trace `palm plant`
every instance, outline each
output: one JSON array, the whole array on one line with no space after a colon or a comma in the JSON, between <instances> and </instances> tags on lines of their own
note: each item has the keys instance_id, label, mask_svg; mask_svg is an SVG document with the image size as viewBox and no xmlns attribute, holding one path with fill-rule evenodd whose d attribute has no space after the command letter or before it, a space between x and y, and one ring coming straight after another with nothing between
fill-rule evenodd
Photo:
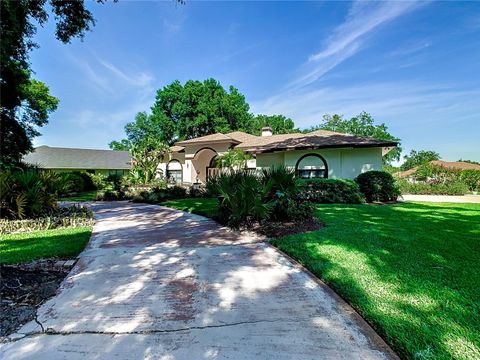
<instances>
[{"instance_id":1,"label":"palm plant","mask_svg":"<svg viewBox=\"0 0 480 360\"><path fill-rule=\"evenodd\" d=\"M69 178L50 172L40 172L30 169L12 172L8 171L0 173L0 209L1 217L23 218L38 216L50 212L56 208L58 196L67 192L70 186Z\"/></svg>"},{"instance_id":2,"label":"palm plant","mask_svg":"<svg viewBox=\"0 0 480 360\"><path fill-rule=\"evenodd\" d=\"M265 219L269 216L272 208L272 203L268 201L267 196L270 191L270 186L262 186L262 184L257 176L241 171L233 171L227 174L220 174L212 186L218 194L220 203L219 210L219 216L220 220L235 228Z\"/></svg>"}]
</instances>

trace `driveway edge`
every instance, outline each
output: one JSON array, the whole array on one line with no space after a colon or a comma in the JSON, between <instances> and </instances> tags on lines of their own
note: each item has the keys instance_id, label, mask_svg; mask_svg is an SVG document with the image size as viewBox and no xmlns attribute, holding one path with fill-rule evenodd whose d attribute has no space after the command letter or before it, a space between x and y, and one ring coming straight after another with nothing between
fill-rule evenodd
<instances>
[{"instance_id":1,"label":"driveway edge","mask_svg":"<svg viewBox=\"0 0 480 360\"><path fill-rule=\"evenodd\" d=\"M361 315L344 299L331 288L322 280L319 278L299 262L273 245L268 240L264 243L291 263L294 268L305 273L326 292L335 299L341 310L350 318L354 321L356 325L360 328L367 339L372 346L386 354L391 360L401 360L400 358L387 343Z\"/></svg>"}]
</instances>

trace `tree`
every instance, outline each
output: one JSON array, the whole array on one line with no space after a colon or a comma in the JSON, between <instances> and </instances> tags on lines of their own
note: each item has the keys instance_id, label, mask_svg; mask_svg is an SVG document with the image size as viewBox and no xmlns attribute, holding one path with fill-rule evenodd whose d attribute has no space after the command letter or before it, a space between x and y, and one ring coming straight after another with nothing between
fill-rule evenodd
<instances>
[{"instance_id":1,"label":"tree","mask_svg":"<svg viewBox=\"0 0 480 360\"><path fill-rule=\"evenodd\" d=\"M14 165L20 161L22 156L32 150L32 138L40 134L35 128L45 125L48 121L48 114L56 109L59 101L49 94L49 90L46 85L36 80L32 79L30 65L28 60L30 51L38 46L32 39L37 29L36 23L42 26L48 22L47 0L1 0L0 5L0 55L1 59L0 72L0 92L1 96L0 121L1 132L0 137L0 166L5 167ZM56 38L64 43L68 43L72 38L77 37L83 38L85 32L91 29L94 24L94 19L91 13L85 8L83 0L74 1L48 0L56 22ZM105 0L96 0L101 3Z\"/></svg>"},{"instance_id":2,"label":"tree","mask_svg":"<svg viewBox=\"0 0 480 360\"><path fill-rule=\"evenodd\" d=\"M430 162L434 160L439 160L440 156L438 152L427 150L423 150L417 151L412 149L409 154L404 156L404 163L400 167L401 170L404 171Z\"/></svg>"},{"instance_id":3,"label":"tree","mask_svg":"<svg viewBox=\"0 0 480 360\"><path fill-rule=\"evenodd\" d=\"M123 139L120 141L111 141L109 144L110 149L114 150L115 151L130 151L131 149L131 142L127 139Z\"/></svg>"},{"instance_id":4,"label":"tree","mask_svg":"<svg viewBox=\"0 0 480 360\"><path fill-rule=\"evenodd\" d=\"M156 100L152 108L152 122L158 125L159 135L161 140L171 144L178 140L195 138L217 132L224 133L236 130L247 130L252 123L252 116L249 112L249 106L242 95L232 85L227 92L219 82L213 79L208 79L202 82L190 80L183 85L176 81L157 91Z\"/></svg>"},{"instance_id":5,"label":"tree","mask_svg":"<svg viewBox=\"0 0 480 360\"><path fill-rule=\"evenodd\" d=\"M357 136L366 137L370 137L382 140L387 140L399 142L397 147L384 156L384 163L388 164L394 160L400 160L401 149L400 144L400 139L397 138L389 133L387 126L383 123L377 125L371 115L365 112L361 112L360 114L349 119L344 119L343 115L324 115L322 123L319 125L306 130L308 132L321 129L351 134Z\"/></svg>"},{"instance_id":6,"label":"tree","mask_svg":"<svg viewBox=\"0 0 480 360\"><path fill-rule=\"evenodd\" d=\"M293 120L282 115L256 115L253 120L251 127L246 131L252 134L260 135L262 127L271 127L273 134L284 134L291 133L300 131L295 127Z\"/></svg>"},{"instance_id":7,"label":"tree","mask_svg":"<svg viewBox=\"0 0 480 360\"><path fill-rule=\"evenodd\" d=\"M140 145L134 144L131 146L132 162L132 172L138 174L142 178L144 184L149 184L155 177L159 165L170 152L169 146L157 140L155 143L151 142L147 147L145 143Z\"/></svg>"}]
</instances>

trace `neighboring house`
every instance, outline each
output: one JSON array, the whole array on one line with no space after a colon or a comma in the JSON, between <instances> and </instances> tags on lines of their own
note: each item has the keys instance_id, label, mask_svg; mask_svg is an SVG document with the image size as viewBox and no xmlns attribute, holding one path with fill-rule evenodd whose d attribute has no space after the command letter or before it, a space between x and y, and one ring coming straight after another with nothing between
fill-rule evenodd
<instances>
[{"instance_id":1,"label":"neighboring house","mask_svg":"<svg viewBox=\"0 0 480 360\"><path fill-rule=\"evenodd\" d=\"M22 160L27 163L38 166L39 168L51 170L59 172L72 171L85 171L91 173L101 173L107 175L122 175L129 172L131 167L131 154L127 151L118 151L89 149L67 148L41 146L36 148L33 152L26 155Z\"/></svg>"},{"instance_id":2,"label":"neighboring house","mask_svg":"<svg viewBox=\"0 0 480 360\"><path fill-rule=\"evenodd\" d=\"M295 170L299 178L336 178L353 179L361 173L371 170L382 170L382 157L396 146L397 142L354 136L346 134L323 130L314 131L309 133L300 133L273 135L271 128L263 128L261 137L238 131L225 134L218 133L178 142L170 148L172 152L167 161L158 166L166 177L178 183L205 183L208 177L218 173L219 169L215 168L215 158L223 154L230 148L240 149L252 155L253 159L247 162L247 168L254 169L260 169L275 166L285 166Z\"/></svg>"},{"instance_id":3,"label":"neighboring house","mask_svg":"<svg viewBox=\"0 0 480 360\"><path fill-rule=\"evenodd\" d=\"M459 170L480 170L480 165L466 162L449 162L441 160L434 160L429 162L430 164L448 169ZM415 174L419 167L420 166L415 167L405 171L399 172L394 173L394 176L402 178L406 178L412 180L413 180Z\"/></svg>"}]
</instances>

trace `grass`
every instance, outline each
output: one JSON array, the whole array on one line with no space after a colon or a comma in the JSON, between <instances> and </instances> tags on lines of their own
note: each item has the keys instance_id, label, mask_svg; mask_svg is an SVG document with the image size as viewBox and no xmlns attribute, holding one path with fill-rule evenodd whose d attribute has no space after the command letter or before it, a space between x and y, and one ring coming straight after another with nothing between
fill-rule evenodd
<instances>
[{"instance_id":1,"label":"grass","mask_svg":"<svg viewBox=\"0 0 480 360\"><path fill-rule=\"evenodd\" d=\"M91 235L92 227L80 227L76 228L60 228L58 229L3 235L0 241L0 263L5 264L11 264L29 262L33 260L48 258L56 258L67 259L76 257L84 248L89 240Z\"/></svg>"},{"instance_id":2,"label":"grass","mask_svg":"<svg viewBox=\"0 0 480 360\"><path fill-rule=\"evenodd\" d=\"M92 191L87 191L78 193L75 195L59 199L62 201L66 201L83 202L96 200L95 199L97 193L96 189Z\"/></svg>"},{"instance_id":3,"label":"grass","mask_svg":"<svg viewBox=\"0 0 480 360\"><path fill-rule=\"evenodd\" d=\"M480 359L480 204L405 203L391 206L357 205L319 205L317 216L327 225L323 229L310 233L290 236L273 241L274 245L296 259L332 287L355 308L374 327L402 358L413 359Z\"/></svg>"},{"instance_id":4,"label":"grass","mask_svg":"<svg viewBox=\"0 0 480 360\"><path fill-rule=\"evenodd\" d=\"M202 215L208 217L214 217L217 213L217 209L218 203L217 199L213 198L185 198L187 199L169 200L164 202L159 205L161 205L192 213Z\"/></svg>"}]
</instances>

